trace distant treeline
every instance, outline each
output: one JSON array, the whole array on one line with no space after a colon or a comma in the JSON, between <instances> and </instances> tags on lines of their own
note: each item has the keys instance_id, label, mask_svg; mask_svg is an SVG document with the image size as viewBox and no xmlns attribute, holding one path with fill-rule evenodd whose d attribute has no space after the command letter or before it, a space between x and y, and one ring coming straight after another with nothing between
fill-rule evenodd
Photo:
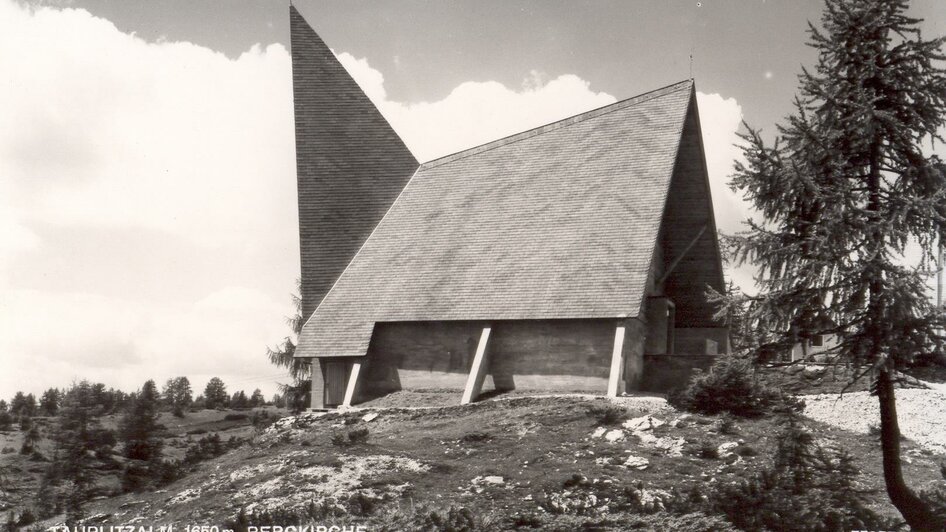
<instances>
[{"instance_id":1,"label":"distant treeline","mask_svg":"<svg viewBox=\"0 0 946 532\"><path fill-rule=\"evenodd\" d=\"M282 408L286 406L285 396L277 393L267 401L259 388L255 390L248 396L242 389L230 395L224 382L218 377L211 378L206 385L203 393L194 397L189 378L181 376L167 380L161 392L157 394L156 400L159 408L175 411L223 408L241 409L271 406ZM38 416L57 416L69 391L73 390L79 385L74 385L68 389L48 388L37 400L34 394L17 391L10 402L0 398L0 430L10 430L14 424L22 422L23 418L30 418ZM89 388L86 406L95 409L98 416L119 413L123 411L134 402L140 392L127 393L100 383L90 383L84 380L82 385Z\"/></svg>"},{"instance_id":2,"label":"distant treeline","mask_svg":"<svg viewBox=\"0 0 946 532\"><path fill-rule=\"evenodd\" d=\"M34 395L17 392L9 403L0 399L0 431L21 430L23 435L19 454L27 456L29 460L47 464L31 508L22 511L18 517L9 517L18 526L25 526L37 519L65 513L67 523L77 523L83 516L83 503L96 495L116 495L114 488L105 488L104 477L118 477L123 492L152 490L169 483L188 473L198 462L218 456L241 444L242 440L234 438L224 441L215 433L188 442L182 459L168 459L163 451L169 430L157 420L162 412L170 412L179 417L206 409L243 409L267 406L284 407L286 402L278 393L267 402L258 388L248 397L242 390L230 395L221 379L215 377L208 382L203 393L194 398L188 377L168 379L160 393L153 379L149 380L137 391L128 393L97 383L82 381L65 389L49 388L37 401ZM252 422L259 430L274 420L270 412L258 409L252 416ZM0 485L4 477L4 466L0 463ZM14 448L3 448L1 453L16 453Z\"/></svg>"}]
</instances>

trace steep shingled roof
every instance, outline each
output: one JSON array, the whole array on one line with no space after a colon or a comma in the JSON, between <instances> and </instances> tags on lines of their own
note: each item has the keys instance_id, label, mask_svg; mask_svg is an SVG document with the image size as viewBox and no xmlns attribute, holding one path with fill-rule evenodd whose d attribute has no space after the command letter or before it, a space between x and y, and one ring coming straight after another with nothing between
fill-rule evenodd
<instances>
[{"instance_id":1,"label":"steep shingled roof","mask_svg":"<svg viewBox=\"0 0 946 532\"><path fill-rule=\"evenodd\" d=\"M326 294L401 191L419 164L389 124L295 7L290 6L290 23L300 236L303 316L308 317Z\"/></svg>"},{"instance_id":2,"label":"steep shingled roof","mask_svg":"<svg viewBox=\"0 0 946 532\"><path fill-rule=\"evenodd\" d=\"M423 164L416 173L305 325L295 356L361 356L366 353L375 322L405 321L496 320L635 317L639 312L688 107L695 94L692 81L685 81L564 120Z\"/></svg>"}]
</instances>

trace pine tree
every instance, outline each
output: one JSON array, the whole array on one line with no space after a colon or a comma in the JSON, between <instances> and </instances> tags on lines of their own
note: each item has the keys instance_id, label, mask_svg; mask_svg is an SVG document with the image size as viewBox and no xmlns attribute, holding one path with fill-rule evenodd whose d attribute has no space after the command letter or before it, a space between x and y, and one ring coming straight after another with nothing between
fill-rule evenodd
<instances>
[{"instance_id":1,"label":"pine tree","mask_svg":"<svg viewBox=\"0 0 946 532\"><path fill-rule=\"evenodd\" d=\"M295 310L294 315L285 319L291 330L291 335L286 337L275 349L267 348L267 355L271 363L278 367L287 369L291 384L280 384L280 391L287 402L304 408L305 398L311 388L311 363L308 359L294 357L296 346L295 342L302 330L304 324L302 313L302 301L300 296L292 294L292 300ZM297 292L301 294L301 279L297 279Z\"/></svg>"},{"instance_id":2,"label":"pine tree","mask_svg":"<svg viewBox=\"0 0 946 532\"><path fill-rule=\"evenodd\" d=\"M174 378L167 380L162 389L160 395L160 399L163 404L167 406L173 406L174 392Z\"/></svg>"},{"instance_id":3,"label":"pine tree","mask_svg":"<svg viewBox=\"0 0 946 532\"><path fill-rule=\"evenodd\" d=\"M159 397L156 386L153 380L148 380L142 387L130 409L126 413L120 424L120 433L124 450L124 454L127 458L149 462L154 462L160 459L162 443L158 435L158 426L157 419L159 414L158 409Z\"/></svg>"},{"instance_id":4,"label":"pine tree","mask_svg":"<svg viewBox=\"0 0 946 532\"><path fill-rule=\"evenodd\" d=\"M114 394L115 406L115 410L118 411L123 410L127 406L130 401L130 395L120 390L115 390Z\"/></svg>"},{"instance_id":5,"label":"pine tree","mask_svg":"<svg viewBox=\"0 0 946 532\"><path fill-rule=\"evenodd\" d=\"M36 446L42 438L42 435L38 425L33 424L29 429L24 436L24 439L22 443L20 453L26 455L33 454L36 450Z\"/></svg>"},{"instance_id":6,"label":"pine tree","mask_svg":"<svg viewBox=\"0 0 946 532\"><path fill-rule=\"evenodd\" d=\"M55 416L57 413L59 408L59 404L61 400L61 393L55 388L48 388L43 394L39 403L40 410L47 416Z\"/></svg>"},{"instance_id":7,"label":"pine tree","mask_svg":"<svg viewBox=\"0 0 946 532\"><path fill-rule=\"evenodd\" d=\"M67 521L71 524L81 519L83 502L88 498L93 481L94 456L108 450L111 444L95 415L96 406L93 400L91 385L86 381L81 381L66 392L58 419L59 423L55 433L56 445L56 457L49 466L48 474L70 483L67 498Z\"/></svg>"},{"instance_id":8,"label":"pine tree","mask_svg":"<svg viewBox=\"0 0 946 532\"><path fill-rule=\"evenodd\" d=\"M260 389L256 388L253 392L249 400L249 406L254 408L266 405L265 404L265 399Z\"/></svg>"},{"instance_id":9,"label":"pine tree","mask_svg":"<svg viewBox=\"0 0 946 532\"><path fill-rule=\"evenodd\" d=\"M162 398L165 404L172 407L181 408L189 406L193 401L192 389L188 377L177 377L172 379L168 379L162 390Z\"/></svg>"},{"instance_id":10,"label":"pine tree","mask_svg":"<svg viewBox=\"0 0 946 532\"><path fill-rule=\"evenodd\" d=\"M272 396L271 403L277 408L283 408L286 406L286 402L282 395L277 393Z\"/></svg>"},{"instance_id":11,"label":"pine tree","mask_svg":"<svg viewBox=\"0 0 946 532\"><path fill-rule=\"evenodd\" d=\"M760 295L752 297L745 317L753 329L779 333L767 348L786 349L799 340L815 334L836 334L840 342L831 353L856 368L856 378L872 375L880 407L883 468L888 494L909 525L917 530L942 529L928 505L907 486L902 475L894 387L897 370L940 343L944 316L932 306L924 290L938 245L946 235L946 169L938 158L925 154L924 147L941 138L936 133L946 122L946 71L942 68L944 39L923 40L917 27L920 21L906 16L906 0L827 0L821 30L810 25L811 44L819 54L814 70L803 70L795 110L769 146L754 129L744 136L746 164L738 164L731 186L745 195L765 221L749 221L749 230L728 240L737 260L754 262L760 269ZM920 250L920 258L911 262L904 255L908 245ZM733 306L739 298L717 296Z\"/></svg>"},{"instance_id":12,"label":"pine tree","mask_svg":"<svg viewBox=\"0 0 946 532\"><path fill-rule=\"evenodd\" d=\"M53 479L47 471L41 480L38 490L34 499L34 508L38 516L43 519L48 518L56 514L57 506L56 494L53 488Z\"/></svg>"},{"instance_id":13,"label":"pine tree","mask_svg":"<svg viewBox=\"0 0 946 532\"><path fill-rule=\"evenodd\" d=\"M241 390L233 394L234 395L230 398L229 405L230 407L236 409L243 409L249 406L249 401L244 391Z\"/></svg>"},{"instance_id":14,"label":"pine tree","mask_svg":"<svg viewBox=\"0 0 946 532\"><path fill-rule=\"evenodd\" d=\"M226 407L229 401L229 397L226 390L226 387L222 380L217 377L213 377L208 382L203 393L205 401L206 408L212 409L220 407Z\"/></svg>"},{"instance_id":15,"label":"pine tree","mask_svg":"<svg viewBox=\"0 0 946 532\"><path fill-rule=\"evenodd\" d=\"M194 400L192 404L194 409L201 410L207 408L205 399L203 395L198 395Z\"/></svg>"},{"instance_id":16,"label":"pine tree","mask_svg":"<svg viewBox=\"0 0 946 532\"><path fill-rule=\"evenodd\" d=\"M112 411L114 406L112 394L106 388L105 383L94 383L91 388L92 400L93 404L97 406L99 414L105 414Z\"/></svg>"},{"instance_id":17,"label":"pine tree","mask_svg":"<svg viewBox=\"0 0 946 532\"><path fill-rule=\"evenodd\" d=\"M174 378L174 386L173 384L174 393L173 402L174 406L182 408L190 405L193 401L193 393L191 385L188 378L184 376Z\"/></svg>"},{"instance_id":18,"label":"pine tree","mask_svg":"<svg viewBox=\"0 0 946 532\"><path fill-rule=\"evenodd\" d=\"M30 417L36 414L36 402L35 397L32 393L28 394L18 391L15 395L10 404L10 414L16 417L21 417L25 416Z\"/></svg>"}]
</instances>

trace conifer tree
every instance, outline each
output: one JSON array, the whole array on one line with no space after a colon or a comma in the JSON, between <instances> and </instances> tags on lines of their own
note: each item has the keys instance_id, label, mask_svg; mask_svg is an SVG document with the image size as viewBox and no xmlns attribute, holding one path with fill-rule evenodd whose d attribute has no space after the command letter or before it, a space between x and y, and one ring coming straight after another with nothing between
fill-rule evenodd
<instances>
[{"instance_id":1,"label":"conifer tree","mask_svg":"<svg viewBox=\"0 0 946 532\"><path fill-rule=\"evenodd\" d=\"M82 504L88 498L93 481L94 456L111 446L94 414L95 406L92 395L92 387L86 380L75 385L65 394L55 435L57 447L56 458L49 466L49 473L69 483L69 488L66 498L67 523L76 523L83 515Z\"/></svg>"},{"instance_id":2,"label":"conifer tree","mask_svg":"<svg viewBox=\"0 0 946 532\"><path fill-rule=\"evenodd\" d=\"M271 403L277 408L283 408L286 406L286 402L282 395L277 393L272 396Z\"/></svg>"},{"instance_id":3,"label":"conifer tree","mask_svg":"<svg viewBox=\"0 0 946 532\"><path fill-rule=\"evenodd\" d=\"M60 400L61 400L60 393L56 388L48 388L43 394L39 403L40 410L47 416L55 416L58 412Z\"/></svg>"},{"instance_id":4,"label":"conifer tree","mask_svg":"<svg viewBox=\"0 0 946 532\"><path fill-rule=\"evenodd\" d=\"M162 398L165 404L172 407L182 408L190 405L193 401L192 391L188 377L177 377L167 380L162 390Z\"/></svg>"},{"instance_id":5,"label":"conifer tree","mask_svg":"<svg viewBox=\"0 0 946 532\"><path fill-rule=\"evenodd\" d=\"M10 414L16 417L30 417L34 415L36 410L36 402L33 394L25 394L19 390L15 395L10 404Z\"/></svg>"},{"instance_id":6,"label":"conifer tree","mask_svg":"<svg viewBox=\"0 0 946 532\"><path fill-rule=\"evenodd\" d=\"M187 407L193 402L193 391L189 379L185 376L174 378L173 383L173 405L180 408Z\"/></svg>"},{"instance_id":7,"label":"conifer tree","mask_svg":"<svg viewBox=\"0 0 946 532\"><path fill-rule=\"evenodd\" d=\"M264 406L265 402L265 399L260 389L258 388L253 391L253 392L249 400L249 407L257 407Z\"/></svg>"},{"instance_id":8,"label":"conifer tree","mask_svg":"<svg viewBox=\"0 0 946 532\"><path fill-rule=\"evenodd\" d=\"M36 450L36 446L43 437L38 425L34 424L27 430L22 443L20 453L26 455L33 454Z\"/></svg>"},{"instance_id":9,"label":"conifer tree","mask_svg":"<svg viewBox=\"0 0 946 532\"><path fill-rule=\"evenodd\" d=\"M229 407L236 409L241 409L249 407L249 402L247 397L244 391L240 390L240 391L234 393L229 401Z\"/></svg>"},{"instance_id":10,"label":"conifer tree","mask_svg":"<svg viewBox=\"0 0 946 532\"><path fill-rule=\"evenodd\" d=\"M224 407L228 406L229 400L225 385L221 379L217 377L213 377L208 382L205 388L204 393L205 404L206 408L213 409L219 407Z\"/></svg>"},{"instance_id":11,"label":"conifer tree","mask_svg":"<svg viewBox=\"0 0 946 532\"><path fill-rule=\"evenodd\" d=\"M291 331L291 335L286 337L275 349L267 348L267 355L271 363L288 371L288 375L292 382L288 384L280 384L280 389L285 400L294 406L294 412L305 408L305 397L311 390L311 363L308 359L294 357L296 346L295 342L302 330L304 323L302 313L302 301L300 295L292 294L292 300L295 311L293 315L287 318L286 322ZM301 279L297 279L297 291L301 294Z\"/></svg>"},{"instance_id":12,"label":"conifer tree","mask_svg":"<svg viewBox=\"0 0 946 532\"><path fill-rule=\"evenodd\" d=\"M295 381L306 380L309 376L309 364L303 359L293 358L296 346L295 340L301 332L303 326L302 307L302 301L300 295L292 294L291 297L295 313L285 320L291 331L291 335L286 337L275 349L267 348L267 355L271 363L278 367L287 369L291 378ZM297 279L297 290L301 293L301 279Z\"/></svg>"},{"instance_id":13,"label":"conifer tree","mask_svg":"<svg viewBox=\"0 0 946 532\"><path fill-rule=\"evenodd\" d=\"M112 394L107 390L104 383L95 383L91 385L92 402L98 407L98 412L100 415L110 412L114 406Z\"/></svg>"},{"instance_id":14,"label":"conifer tree","mask_svg":"<svg viewBox=\"0 0 946 532\"><path fill-rule=\"evenodd\" d=\"M120 433L124 448L124 455L128 458L150 462L160 459L162 444L158 434L158 425L157 421L159 396L154 380L148 380L142 387L130 409L126 413L122 420L120 427Z\"/></svg>"},{"instance_id":15,"label":"conifer tree","mask_svg":"<svg viewBox=\"0 0 946 532\"><path fill-rule=\"evenodd\" d=\"M38 489L34 499L34 508L38 516L43 519L51 517L57 512L57 499L55 491L53 487L54 480L48 469L42 478Z\"/></svg>"},{"instance_id":16,"label":"conifer tree","mask_svg":"<svg viewBox=\"0 0 946 532\"><path fill-rule=\"evenodd\" d=\"M742 319L749 329L777 332L778 336L766 347L784 349L814 334L836 334L841 343L830 352L856 369L855 379L870 376L880 405L883 470L888 494L909 525L916 530L944 529L927 503L906 485L900 465L900 439L894 387L897 371L938 344L944 319L926 295L926 282L934 266L932 260L946 232L946 170L940 160L927 152L946 121L946 71L942 68L944 39L923 40L918 29L919 20L906 16L906 0L827 0L820 30L810 25L810 43L819 53L814 70L803 70L794 109L770 146L755 129L744 136L746 164L738 164L730 187L742 192L764 219L749 222L747 231L728 240L737 261L750 261L760 268L758 297L747 298L749 309ZM716 295L732 306L740 299Z\"/></svg>"}]
</instances>

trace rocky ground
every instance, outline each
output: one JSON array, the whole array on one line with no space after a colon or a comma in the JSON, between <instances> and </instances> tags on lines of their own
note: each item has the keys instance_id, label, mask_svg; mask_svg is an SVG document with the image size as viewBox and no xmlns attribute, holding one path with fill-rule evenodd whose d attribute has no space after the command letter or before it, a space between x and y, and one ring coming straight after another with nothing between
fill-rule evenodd
<instances>
[{"instance_id":1,"label":"rocky ground","mask_svg":"<svg viewBox=\"0 0 946 532\"><path fill-rule=\"evenodd\" d=\"M896 399L899 425L902 435L925 449L940 454L946 454L946 385L929 383L930 389L913 388L896 390ZM802 396L806 403L805 416L854 433L867 435L876 434L879 429L879 410L877 398L864 391L842 394L823 394Z\"/></svg>"},{"instance_id":2,"label":"rocky ground","mask_svg":"<svg viewBox=\"0 0 946 532\"><path fill-rule=\"evenodd\" d=\"M316 524L367 523L376 529L400 530L399 519L429 511L436 530L440 519L469 519L480 527L509 528L578 529L593 521L602 530L622 530L632 526L645 530L679 529L686 521L661 510L670 494L693 488L709 490L747 478L769 464L781 428L775 419L736 420L679 413L657 397L597 398L571 396L493 400L464 407L456 406L418 409L378 408L326 413L309 413L282 419L242 447L200 465L196 472L158 492L129 494L93 501L87 506L88 524L216 525L227 529L242 523L288 525L288 514L303 512ZM856 457L861 473L857 482L872 494L872 508L889 515L895 514L883 493L878 440L868 434L815 421L805 422L819 442L844 449ZM921 488L945 485L938 467L946 456L932 447L906 441L903 449L910 459L904 470L912 485ZM601 412L617 405L620 418L602 420ZM44 527L63 522L60 517L39 524ZM620 515L632 501L638 510ZM723 524L699 530L725 528Z\"/></svg>"},{"instance_id":3,"label":"rocky ground","mask_svg":"<svg viewBox=\"0 0 946 532\"><path fill-rule=\"evenodd\" d=\"M783 426L775 417L748 419L693 415L677 411L659 396L635 396L612 399L576 394L535 397L514 392L461 408L454 392L429 390L421 392L400 392L353 410L284 417L263 432L254 432L247 419L217 411L161 420L168 428L167 452L177 456L190 441L211 433L242 436L246 443L222 456L199 463L190 475L156 491L124 494L90 501L85 507L88 525L205 525L240 529L241 525L289 525L303 513L310 524L370 524L370 530L416 529L419 514L434 531L465 522L478 529L501 530L518 527L549 530L571 530L594 525L593 530L668 530L703 523L690 530L727 530L727 523L702 515L681 515L664 510L666 502L679 493L700 489L705 494L750 478L769 465ZM802 423L820 444L853 455L860 472L855 484L869 494L872 510L895 517L883 488L875 399L861 389L838 396L846 375L826 367L780 369L779 382L804 398L807 406ZM904 474L917 490L946 487L939 465L946 460L946 383L916 382L897 392L903 440ZM29 506L36 482L28 475L43 468L11 453L0 458L14 460L26 477L0 488L0 502L19 512ZM63 523L63 515L34 525L37 530ZM14 431L2 438L20 437Z\"/></svg>"}]
</instances>

